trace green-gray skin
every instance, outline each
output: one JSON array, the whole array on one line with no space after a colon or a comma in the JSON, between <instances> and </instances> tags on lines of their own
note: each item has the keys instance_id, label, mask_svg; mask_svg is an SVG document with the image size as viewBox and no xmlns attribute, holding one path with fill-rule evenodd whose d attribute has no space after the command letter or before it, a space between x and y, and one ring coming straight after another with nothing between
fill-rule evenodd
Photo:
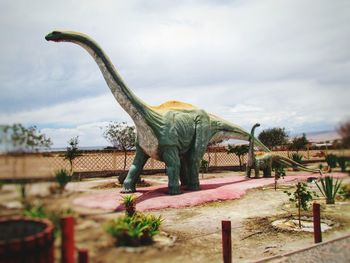
<instances>
[{"instance_id":1,"label":"green-gray skin","mask_svg":"<svg viewBox=\"0 0 350 263\"><path fill-rule=\"evenodd\" d=\"M254 169L255 173L255 177L258 178L260 170L264 171L263 172L263 177L271 177L272 171L272 163L275 162L279 163L283 165L296 167L300 170L309 172L313 172L322 174L320 170L310 169L286 157L277 154L271 153L265 153L262 155L256 156L254 150L254 140L249 139L250 143L249 146L248 159L246 171L246 176L250 178L251 176L251 170ZM261 124L257 123L251 128L251 138L254 138L254 133L256 128Z\"/></svg>"},{"instance_id":2,"label":"green-gray skin","mask_svg":"<svg viewBox=\"0 0 350 263\"><path fill-rule=\"evenodd\" d=\"M167 168L166 173L168 177L168 190L170 194L181 194L179 181L190 190L199 190L199 172L200 162L206 150L208 143L232 138L234 139L249 140L250 134L241 128L192 105L175 101L171 101L155 107L149 106L137 97L133 93L126 85L107 56L95 41L83 34L69 31L54 31L45 37L47 41L64 42L71 42L80 45L90 53L99 67L112 93L118 102L134 121L137 131L136 154L127 176L124 182L122 192L127 193L136 191L135 186L138 178L146 162L150 157L165 162ZM270 151L258 139L254 138L255 143L265 150Z\"/></svg>"}]
</instances>

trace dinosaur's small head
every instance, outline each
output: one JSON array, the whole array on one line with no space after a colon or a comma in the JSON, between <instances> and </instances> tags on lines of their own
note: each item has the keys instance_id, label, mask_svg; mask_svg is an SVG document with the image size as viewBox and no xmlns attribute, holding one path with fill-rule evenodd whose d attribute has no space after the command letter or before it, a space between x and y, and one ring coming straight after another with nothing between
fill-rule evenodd
<instances>
[{"instance_id":1,"label":"dinosaur's small head","mask_svg":"<svg viewBox=\"0 0 350 263\"><path fill-rule=\"evenodd\" d=\"M48 41L61 42L75 42L84 37L86 38L86 36L80 33L71 31L59 31L55 30L45 36L45 39Z\"/></svg>"},{"instance_id":2,"label":"dinosaur's small head","mask_svg":"<svg viewBox=\"0 0 350 263\"><path fill-rule=\"evenodd\" d=\"M258 123L257 123L253 126L258 127L261 125Z\"/></svg>"},{"instance_id":3,"label":"dinosaur's small head","mask_svg":"<svg viewBox=\"0 0 350 263\"><path fill-rule=\"evenodd\" d=\"M54 41L56 42L63 41L63 35L64 33L60 31L54 31L50 33L45 36L45 39L48 41Z\"/></svg>"}]
</instances>

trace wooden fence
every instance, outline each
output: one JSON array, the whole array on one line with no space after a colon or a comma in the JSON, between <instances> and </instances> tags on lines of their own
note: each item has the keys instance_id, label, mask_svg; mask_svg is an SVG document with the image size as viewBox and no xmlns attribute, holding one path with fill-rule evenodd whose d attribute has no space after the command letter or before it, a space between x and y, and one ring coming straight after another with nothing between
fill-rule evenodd
<instances>
[{"instance_id":1,"label":"wooden fence","mask_svg":"<svg viewBox=\"0 0 350 263\"><path fill-rule=\"evenodd\" d=\"M5 155L0 155L0 179L19 179L32 178L37 179L52 178L55 171L61 168L70 169L69 162L63 158L64 152L50 152L48 153L34 153L22 155L9 154ZM76 173L104 174L122 172L124 164L124 152L105 150L103 151L82 151L80 156L75 159L73 167ZM224 148L213 148L204 155L204 159L210 161L209 166L216 169L231 167L239 165L238 157L234 154L227 154ZM299 151L304 157L303 159L307 161L321 161L325 158L319 154L320 150L311 150L309 151ZM155 170L161 171L165 169L164 163L153 159L149 159L144 168L144 172ZM127 154L126 170L128 170L134 157L135 151L129 151ZM328 153L332 153L338 155L350 156L350 150L329 150ZM284 151L276 151L276 153L286 156L290 155L294 152ZM247 156L244 156L243 163L247 162Z\"/></svg>"}]
</instances>

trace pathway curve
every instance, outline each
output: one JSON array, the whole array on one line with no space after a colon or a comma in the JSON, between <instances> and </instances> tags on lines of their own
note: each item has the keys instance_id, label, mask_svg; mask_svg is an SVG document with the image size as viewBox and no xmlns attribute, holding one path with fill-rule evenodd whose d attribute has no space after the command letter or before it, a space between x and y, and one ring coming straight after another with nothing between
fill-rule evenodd
<instances>
[{"instance_id":1,"label":"pathway curve","mask_svg":"<svg viewBox=\"0 0 350 263\"><path fill-rule=\"evenodd\" d=\"M161 185L143 188L139 188L135 194L137 197L137 210L141 211L156 210L168 208L175 208L190 207L214 201L225 200L231 200L240 198L250 189L264 186L274 184L274 178L270 178L248 179L244 177L236 175L233 175L229 177L201 180L201 190L197 191L189 191L183 190L183 194L171 196L167 194L167 185ZM120 211L124 209L120 204L123 195L119 188L106 190L102 193L86 195L73 200L74 205L82 206L88 208L96 208L111 211ZM286 183L299 180L304 181L310 177L316 177L319 175L311 174L303 174L301 175L291 175L279 180L278 184ZM333 176L338 177L346 176L345 174L337 173L332 173Z\"/></svg>"}]
</instances>

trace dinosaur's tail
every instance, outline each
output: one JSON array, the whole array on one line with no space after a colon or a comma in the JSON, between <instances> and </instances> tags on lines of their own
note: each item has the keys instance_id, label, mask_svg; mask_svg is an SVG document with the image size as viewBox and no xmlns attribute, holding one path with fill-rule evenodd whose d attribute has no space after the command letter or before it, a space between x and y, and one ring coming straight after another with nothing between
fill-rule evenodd
<instances>
[{"instance_id":1,"label":"dinosaur's tail","mask_svg":"<svg viewBox=\"0 0 350 263\"><path fill-rule=\"evenodd\" d=\"M297 167L298 170L300 170L315 173L320 173L320 175L322 175L322 171L319 169L314 169L308 168L304 166L299 163L292 160L286 157L280 155L276 155L274 156L279 158L274 158L274 160L283 165Z\"/></svg>"},{"instance_id":2,"label":"dinosaur's tail","mask_svg":"<svg viewBox=\"0 0 350 263\"><path fill-rule=\"evenodd\" d=\"M218 142L223 140L232 139L236 139L240 140L249 141L250 137L251 136L249 132L237 125L231 123L214 115L210 114L209 113L210 117L212 132L212 137L210 141L211 142ZM260 147L266 152L270 152L270 151L260 140L255 137L253 137L255 145Z\"/></svg>"}]
</instances>

